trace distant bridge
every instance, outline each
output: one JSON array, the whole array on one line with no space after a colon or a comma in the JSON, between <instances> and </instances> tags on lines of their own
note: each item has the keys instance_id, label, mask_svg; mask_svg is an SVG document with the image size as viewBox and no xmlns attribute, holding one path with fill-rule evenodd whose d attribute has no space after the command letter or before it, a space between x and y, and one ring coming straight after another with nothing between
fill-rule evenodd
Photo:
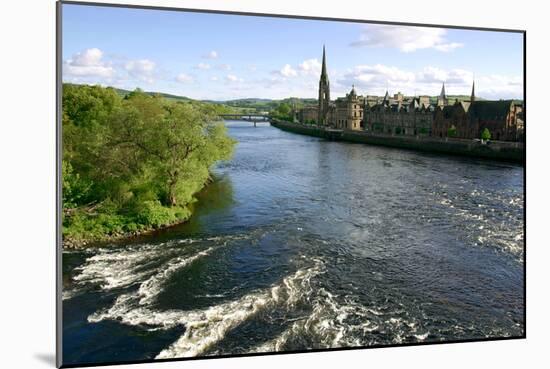
<instances>
[{"instance_id":1,"label":"distant bridge","mask_svg":"<svg viewBox=\"0 0 550 369\"><path fill-rule=\"evenodd\" d=\"M270 118L269 115L263 114L223 114L219 117L225 120L240 120L249 122L253 123L255 128L258 122L270 122Z\"/></svg>"}]
</instances>

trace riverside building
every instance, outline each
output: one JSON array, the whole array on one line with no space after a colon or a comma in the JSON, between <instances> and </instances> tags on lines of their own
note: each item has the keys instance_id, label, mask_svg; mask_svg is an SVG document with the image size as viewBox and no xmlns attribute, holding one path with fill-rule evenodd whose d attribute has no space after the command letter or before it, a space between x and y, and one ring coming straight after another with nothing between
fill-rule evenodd
<instances>
[{"instance_id":1,"label":"riverside building","mask_svg":"<svg viewBox=\"0 0 550 369\"><path fill-rule=\"evenodd\" d=\"M387 90L383 97L369 95L365 96L358 95L354 86L345 97L339 97L333 102L330 98L330 85L327 68L325 47L323 45L322 68L319 83L318 106L307 106L298 111L297 115L301 123L313 124L335 129L370 132L374 134L382 134L416 136L449 137L467 139L479 139L483 130L488 129L493 140L512 141L524 141L525 113L523 102L515 100L500 100L496 101L480 100L476 98L474 82L469 99L452 101L447 95L444 82L439 96L433 99L428 96L407 97L400 92L391 96Z\"/></svg>"}]
</instances>

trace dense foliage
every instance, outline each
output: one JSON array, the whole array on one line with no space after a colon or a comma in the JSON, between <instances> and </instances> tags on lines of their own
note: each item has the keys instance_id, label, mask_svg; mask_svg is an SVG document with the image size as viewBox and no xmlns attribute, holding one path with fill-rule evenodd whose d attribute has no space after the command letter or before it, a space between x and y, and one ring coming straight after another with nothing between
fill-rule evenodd
<instances>
[{"instance_id":1,"label":"dense foliage","mask_svg":"<svg viewBox=\"0 0 550 369\"><path fill-rule=\"evenodd\" d=\"M244 114L244 112L257 113L272 112L278 108L282 104L286 104L294 107L297 111L307 105L317 105L317 100L304 98L291 97L279 100L263 99L241 99L226 101L224 103L225 105L241 109Z\"/></svg>"},{"instance_id":2,"label":"dense foliage","mask_svg":"<svg viewBox=\"0 0 550 369\"><path fill-rule=\"evenodd\" d=\"M456 137L457 135L457 130L455 126L453 125L450 127L449 128L447 132L447 136L450 137Z\"/></svg>"},{"instance_id":3,"label":"dense foliage","mask_svg":"<svg viewBox=\"0 0 550 369\"><path fill-rule=\"evenodd\" d=\"M95 86L63 85L63 163L62 167L63 205L63 233L65 238L73 241L102 239L108 236L154 228L188 218L191 213L189 206L193 201L193 195L209 181L209 169L216 161L230 159L235 143L227 134L225 126L217 120L217 116L227 112L223 106L190 101L171 101L160 96L152 96L137 90L122 98L114 89Z\"/></svg>"},{"instance_id":4,"label":"dense foliage","mask_svg":"<svg viewBox=\"0 0 550 369\"><path fill-rule=\"evenodd\" d=\"M488 128L484 128L481 134L481 139L484 140L490 140L491 138L491 134Z\"/></svg>"},{"instance_id":5,"label":"dense foliage","mask_svg":"<svg viewBox=\"0 0 550 369\"><path fill-rule=\"evenodd\" d=\"M294 120L294 111L291 105L283 102L283 103L278 104L275 109L270 112L270 116L273 118L286 121L293 122Z\"/></svg>"}]
</instances>

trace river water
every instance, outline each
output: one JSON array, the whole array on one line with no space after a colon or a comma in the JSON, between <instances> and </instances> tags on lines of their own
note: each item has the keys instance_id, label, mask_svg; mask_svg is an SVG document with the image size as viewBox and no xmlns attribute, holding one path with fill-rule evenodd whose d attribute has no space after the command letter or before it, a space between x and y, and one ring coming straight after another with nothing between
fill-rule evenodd
<instances>
[{"instance_id":1,"label":"river water","mask_svg":"<svg viewBox=\"0 0 550 369\"><path fill-rule=\"evenodd\" d=\"M63 364L76 364L311 349L520 336L524 333L524 299L523 168L516 165L323 140L285 132L265 124L254 125L244 122L228 122L229 133L239 141L234 159L215 168L215 182L200 194L195 213L189 222L154 234L122 243L63 253Z\"/></svg>"}]
</instances>

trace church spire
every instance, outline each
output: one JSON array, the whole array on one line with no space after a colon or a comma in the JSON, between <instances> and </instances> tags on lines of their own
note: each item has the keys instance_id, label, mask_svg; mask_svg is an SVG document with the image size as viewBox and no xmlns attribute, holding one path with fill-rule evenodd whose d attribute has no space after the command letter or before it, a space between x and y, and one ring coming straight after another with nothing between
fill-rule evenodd
<instances>
[{"instance_id":1,"label":"church spire","mask_svg":"<svg viewBox=\"0 0 550 369\"><path fill-rule=\"evenodd\" d=\"M445 82L443 82L442 87L442 89L440 95L440 99L444 100L446 99L445 86Z\"/></svg>"},{"instance_id":2,"label":"church spire","mask_svg":"<svg viewBox=\"0 0 550 369\"><path fill-rule=\"evenodd\" d=\"M323 45L323 51L322 64L321 79L329 80L328 79L328 77L326 69L326 62L325 49L325 45Z\"/></svg>"},{"instance_id":3,"label":"church spire","mask_svg":"<svg viewBox=\"0 0 550 369\"><path fill-rule=\"evenodd\" d=\"M448 103L445 90L445 82L443 82L441 92L437 100L437 105L441 107L446 106Z\"/></svg>"},{"instance_id":4,"label":"church spire","mask_svg":"<svg viewBox=\"0 0 550 369\"><path fill-rule=\"evenodd\" d=\"M322 125L326 125L330 123L328 113L329 113L330 97L330 88L328 76L326 68L326 62L325 47L323 44L323 52L322 69L319 83L318 116L318 124Z\"/></svg>"},{"instance_id":5,"label":"church spire","mask_svg":"<svg viewBox=\"0 0 550 369\"><path fill-rule=\"evenodd\" d=\"M475 101L475 79L472 84L471 98L470 101L473 102Z\"/></svg>"}]
</instances>

